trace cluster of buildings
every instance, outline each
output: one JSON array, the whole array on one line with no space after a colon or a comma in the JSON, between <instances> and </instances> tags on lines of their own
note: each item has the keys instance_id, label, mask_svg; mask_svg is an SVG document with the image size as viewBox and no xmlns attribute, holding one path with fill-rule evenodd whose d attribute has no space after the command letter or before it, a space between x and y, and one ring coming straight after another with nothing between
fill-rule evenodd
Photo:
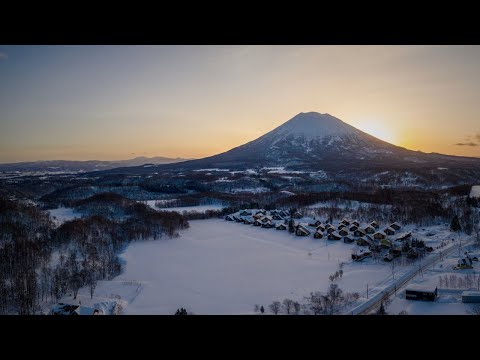
<instances>
[{"instance_id":1,"label":"cluster of buildings","mask_svg":"<svg viewBox=\"0 0 480 360\"><path fill-rule=\"evenodd\" d=\"M329 239L338 241L343 239L344 243L353 243L354 241L361 246L374 245L379 242L383 241L385 246L391 246L387 237L396 235L395 240L400 240L408 239L411 235L411 233L396 234L402 228L396 221L382 230L376 220L362 226L355 220L344 219L336 226L328 222L323 223L319 220L314 219L309 222L301 222L297 220L303 219L303 215L298 212L291 214L284 210L273 210L269 211L263 210L242 210L237 214L227 215L224 220L240 222L247 225L251 225L266 228L274 228L277 230L288 230L290 219L294 219L294 227L296 236L309 236L313 233L314 239L321 239L325 237Z\"/></svg>"}]
</instances>

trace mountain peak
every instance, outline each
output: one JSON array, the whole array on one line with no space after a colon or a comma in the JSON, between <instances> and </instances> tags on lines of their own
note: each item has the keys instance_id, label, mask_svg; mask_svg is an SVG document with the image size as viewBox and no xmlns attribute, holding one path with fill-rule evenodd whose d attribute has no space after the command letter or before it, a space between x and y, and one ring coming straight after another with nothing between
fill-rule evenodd
<instances>
[{"instance_id":1,"label":"mountain peak","mask_svg":"<svg viewBox=\"0 0 480 360\"><path fill-rule=\"evenodd\" d=\"M295 137L316 138L322 138L328 136L338 136L351 135L357 133L358 130L335 117L327 113L309 112L301 112L268 134L276 136L287 136L291 135Z\"/></svg>"}]
</instances>

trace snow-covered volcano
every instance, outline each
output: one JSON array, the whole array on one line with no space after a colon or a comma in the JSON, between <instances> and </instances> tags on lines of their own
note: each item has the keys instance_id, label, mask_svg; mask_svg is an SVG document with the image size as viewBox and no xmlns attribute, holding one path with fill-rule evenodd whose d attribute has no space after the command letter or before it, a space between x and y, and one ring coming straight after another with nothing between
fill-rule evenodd
<instances>
[{"instance_id":1,"label":"snow-covered volcano","mask_svg":"<svg viewBox=\"0 0 480 360\"><path fill-rule=\"evenodd\" d=\"M390 144L361 131L331 115L312 112L298 114L278 127L257 139L221 154L184 164L202 162L211 167L266 166L322 167L343 164L357 160L362 162L368 160L402 156L417 155L417 152L410 151Z\"/></svg>"}]
</instances>

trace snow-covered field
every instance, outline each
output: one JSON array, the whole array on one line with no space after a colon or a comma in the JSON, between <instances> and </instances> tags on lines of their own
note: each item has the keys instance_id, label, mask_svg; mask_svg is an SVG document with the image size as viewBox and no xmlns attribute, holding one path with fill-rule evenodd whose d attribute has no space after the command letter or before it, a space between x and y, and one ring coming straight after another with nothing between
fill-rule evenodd
<instances>
[{"instance_id":1,"label":"snow-covered field","mask_svg":"<svg viewBox=\"0 0 480 360\"><path fill-rule=\"evenodd\" d=\"M470 193L470 197L480 197L480 185L475 185L477 186L472 186L471 192Z\"/></svg>"},{"instance_id":2,"label":"snow-covered field","mask_svg":"<svg viewBox=\"0 0 480 360\"><path fill-rule=\"evenodd\" d=\"M368 285L370 298L392 283L392 268L389 263L368 258L360 262L351 262L351 250L360 248L353 244L346 244L342 241L334 241L295 236L287 231L260 228L245 224L216 219L190 221L190 228L181 232L178 238L131 243L121 256L125 262L125 271L112 281L99 281L92 300L86 288L80 290L78 299L85 305L100 308L105 313L111 313L115 303L121 304L125 314L173 314L178 308L183 307L196 314L254 314L254 304L262 305L266 308L273 301L289 298L306 304L305 296L314 291L325 292L330 284L329 276L336 272L343 262L343 277L336 282L344 292L358 292L361 296L357 306L367 301L366 290ZM401 289L386 310L395 315L404 309L410 314L465 314L467 309L460 299L460 293L447 289L447 294L435 303L405 300ZM416 238L425 240L428 245L435 246L454 237L456 243L462 236L458 234L452 235L444 224L415 230L411 224L403 228L414 231ZM450 268L457 260L452 256L411 281L438 283L438 274ZM418 264L409 265L399 261L395 267L395 279L413 270ZM63 299L64 302L72 302L71 297ZM472 270L461 270L458 274ZM477 262L475 272L479 270Z\"/></svg>"},{"instance_id":3,"label":"snow-covered field","mask_svg":"<svg viewBox=\"0 0 480 360\"><path fill-rule=\"evenodd\" d=\"M346 291L364 292L368 283L370 287L389 276L390 268L383 263L376 264L371 258L362 263L354 263L350 261L352 245L306 237L297 237L286 232L273 229L261 229L239 223L233 223L215 219L190 221L191 227L181 233L180 238L132 243L122 256L126 262L125 272L114 280L118 284L131 281L142 284L142 291L130 302L126 299L125 309L126 314L173 314L180 306L197 314L251 314L255 304L266 306L275 300L282 300L287 297L305 303L304 297L313 291L326 291L330 282L328 277L337 270L340 262L345 262L343 278L337 284ZM120 294L110 282L99 282L96 294Z\"/></svg>"},{"instance_id":4,"label":"snow-covered field","mask_svg":"<svg viewBox=\"0 0 480 360\"><path fill-rule=\"evenodd\" d=\"M55 224L59 225L66 221L72 220L76 218L80 218L82 215L78 213L72 208L66 208L63 207L55 209L49 210L48 211L53 218Z\"/></svg>"}]
</instances>

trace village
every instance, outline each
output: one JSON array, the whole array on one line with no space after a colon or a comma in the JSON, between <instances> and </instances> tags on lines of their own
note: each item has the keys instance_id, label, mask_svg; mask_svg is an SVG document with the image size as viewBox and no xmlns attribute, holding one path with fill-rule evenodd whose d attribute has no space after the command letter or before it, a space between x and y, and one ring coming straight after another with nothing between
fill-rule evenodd
<instances>
[{"instance_id":1,"label":"village","mask_svg":"<svg viewBox=\"0 0 480 360\"><path fill-rule=\"evenodd\" d=\"M233 221L262 228L284 231L289 230L297 236L311 236L315 239L323 239L334 241L342 241L347 244L355 244L359 247L353 248L352 260L361 261L368 257L381 258L385 261L389 262L402 255L409 259L414 259L433 251L433 247L425 245L423 241L412 238L412 231L401 232L402 226L396 222L391 223L381 228L378 222L374 220L367 223L361 223L357 220L343 219L336 224L330 219L323 222L314 218L304 217L300 212L295 211L290 214L285 210L269 210L257 209L251 210L247 209L225 217L225 221Z\"/></svg>"},{"instance_id":2,"label":"village","mask_svg":"<svg viewBox=\"0 0 480 360\"><path fill-rule=\"evenodd\" d=\"M344 218L338 221L331 219L320 220L313 217L304 216L298 211L253 209L245 209L225 217L226 221L241 223L254 226L262 229L273 229L281 231L289 230L294 235L300 237L311 237L315 240L323 239L327 242L342 242L347 245L351 245L351 262L363 262L368 258L377 263L381 262L390 263L393 269L395 261L412 265L411 270L401 275L407 280L402 280L400 285L406 288L397 296L397 284L393 288L397 297L404 300L439 301L443 306L447 303L480 303L480 292L474 284L465 282L464 290L458 290L456 299L451 297L451 289L447 291L448 295L440 299L445 293L445 289L438 289L437 279L425 282L422 275L422 283L415 279L414 273L417 267L413 265L418 263L418 268L422 269L422 259L433 253L437 256L423 260L424 264L437 262L448 263L448 267L439 269L434 270L435 274L442 273L458 273L461 280L463 274L467 278L476 280L475 264L478 264L478 255L472 254L472 246L462 247L461 240L455 245L455 235L450 239L435 239L435 233L430 229L417 229L410 225L404 226L396 222L381 225L375 220L364 222L352 219ZM454 248L462 249L462 254L451 253ZM436 228L446 227L445 224ZM396 308L400 307L397 300Z\"/></svg>"}]
</instances>

